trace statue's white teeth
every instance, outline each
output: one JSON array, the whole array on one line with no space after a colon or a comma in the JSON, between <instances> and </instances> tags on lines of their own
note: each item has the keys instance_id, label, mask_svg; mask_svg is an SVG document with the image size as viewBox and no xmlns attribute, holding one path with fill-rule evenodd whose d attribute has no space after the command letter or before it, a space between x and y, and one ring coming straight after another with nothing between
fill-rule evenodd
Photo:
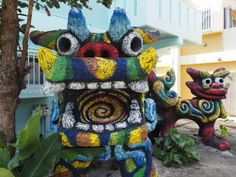
<instances>
[{"instance_id":1,"label":"statue's white teeth","mask_svg":"<svg viewBox=\"0 0 236 177\"><path fill-rule=\"evenodd\" d=\"M57 93L62 91L66 88L66 84L64 83L53 83L46 81L45 82L43 88L40 90L44 93L42 94Z\"/></svg>"},{"instance_id":2,"label":"statue's white teeth","mask_svg":"<svg viewBox=\"0 0 236 177\"><path fill-rule=\"evenodd\" d=\"M123 81L116 81L113 83L113 87L116 89L126 89L127 87L125 82Z\"/></svg>"},{"instance_id":3,"label":"statue's white teeth","mask_svg":"<svg viewBox=\"0 0 236 177\"><path fill-rule=\"evenodd\" d=\"M74 103L72 102L68 102L70 103L67 103L64 114L62 116L62 126L65 128L72 128L74 126L75 122L75 118L73 112L74 107Z\"/></svg>"},{"instance_id":4,"label":"statue's white teeth","mask_svg":"<svg viewBox=\"0 0 236 177\"><path fill-rule=\"evenodd\" d=\"M81 82L71 82L68 86L69 89L74 90L79 90L87 88L86 87L85 83Z\"/></svg>"},{"instance_id":5,"label":"statue's white teeth","mask_svg":"<svg viewBox=\"0 0 236 177\"><path fill-rule=\"evenodd\" d=\"M87 89L91 90L100 89L126 89L128 88L135 92L140 93L145 93L149 91L149 86L147 81L146 80L143 80L139 81L134 81L130 82L127 84L123 81L104 82L93 82L89 83L77 82L72 82L68 84L67 88L71 90L78 90ZM42 89L42 92L45 94L56 92L56 93L59 92L63 91L66 87L66 84L64 83L53 83L46 81Z\"/></svg>"},{"instance_id":6,"label":"statue's white teeth","mask_svg":"<svg viewBox=\"0 0 236 177\"><path fill-rule=\"evenodd\" d=\"M102 89L111 89L112 87L112 82L102 82L104 83L100 83L101 90Z\"/></svg>"},{"instance_id":7,"label":"statue's white teeth","mask_svg":"<svg viewBox=\"0 0 236 177\"><path fill-rule=\"evenodd\" d=\"M77 82L71 82L68 86L67 88L73 90L91 89L126 89L127 87L126 83L122 81L115 81L113 82L93 82L89 83Z\"/></svg>"},{"instance_id":8,"label":"statue's white teeth","mask_svg":"<svg viewBox=\"0 0 236 177\"><path fill-rule=\"evenodd\" d=\"M134 91L140 93L145 93L149 91L149 86L147 81L143 80L141 81L133 81L128 84L129 88Z\"/></svg>"},{"instance_id":9,"label":"statue's white teeth","mask_svg":"<svg viewBox=\"0 0 236 177\"><path fill-rule=\"evenodd\" d=\"M88 83L86 84L87 88L88 89L92 89L90 90L97 89L99 88L99 84L96 82L92 82L94 83Z\"/></svg>"},{"instance_id":10,"label":"statue's white teeth","mask_svg":"<svg viewBox=\"0 0 236 177\"><path fill-rule=\"evenodd\" d=\"M121 81L117 81L113 82L94 82L85 84L83 83L77 82L73 82L69 84L68 88L74 90L79 90L87 88L88 89L127 89L127 85L125 82ZM149 91L149 86L147 81L143 80L144 81L133 81L129 83L128 82L128 87L132 90L139 93L145 93Z\"/></svg>"}]
</instances>

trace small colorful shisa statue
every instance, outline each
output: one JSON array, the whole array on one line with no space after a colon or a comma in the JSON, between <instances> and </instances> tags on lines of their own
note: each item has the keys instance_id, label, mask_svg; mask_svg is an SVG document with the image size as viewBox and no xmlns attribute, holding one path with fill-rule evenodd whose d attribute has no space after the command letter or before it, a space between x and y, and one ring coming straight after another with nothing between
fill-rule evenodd
<instances>
[{"instance_id":1,"label":"small colorful shisa statue","mask_svg":"<svg viewBox=\"0 0 236 177\"><path fill-rule=\"evenodd\" d=\"M128 18L123 10L118 8L114 10L108 31L104 33L91 33L88 28L84 17L81 10L74 8L69 12L68 25L67 30L60 30L44 32L37 31L31 32L31 39L34 43L46 47L38 50L38 60L47 80L43 89L44 93L56 92L60 93L61 102L60 105L60 118L58 128L58 132L61 138L61 143L68 148L93 148L93 152L99 147L105 147L107 151L97 157L101 160L108 160L112 155L118 163L122 176L127 177L156 177L157 173L152 159L151 148L151 143L148 137L148 132L154 129L157 121L156 116L156 107L155 102L151 99L145 99L145 95L149 90L149 84L147 80L149 74L154 68L157 62L156 49L150 48L143 52L142 49L145 44L153 43L159 39L159 31L150 32L143 28L132 27ZM86 157L78 154L77 158L72 161L66 160L61 160L56 166L54 172L54 177L64 176L73 177L84 176L93 159L92 157Z\"/></svg>"},{"instance_id":2,"label":"small colorful shisa statue","mask_svg":"<svg viewBox=\"0 0 236 177\"><path fill-rule=\"evenodd\" d=\"M150 90L150 96L155 100L157 107L157 113L160 119L155 130L151 133L151 137L157 137L164 134L171 128L175 127L176 122L180 119L188 119L192 120L198 124L199 128L199 135L202 139L205 144L224 151L230 149L230 145L227 141L218 139L215 134L214 124L218 118L226 118L227 116L222 100L226 98L227 91L230 84L224 82L225 77L229 75L229 71L223 68L218 68L211 74L207 72L197 70L192 68L188 68L187 72L191 77L194 81L188 81L186 84L192 93L195 97L191 99L186 99L178 97L174 91L170 90L173 86L175 82L175 74L173 70L170 70L165 76L161 77L157 77L154 75L149 74L149 79L150 83L153 83Z\"/></svg>"}]
</instances>

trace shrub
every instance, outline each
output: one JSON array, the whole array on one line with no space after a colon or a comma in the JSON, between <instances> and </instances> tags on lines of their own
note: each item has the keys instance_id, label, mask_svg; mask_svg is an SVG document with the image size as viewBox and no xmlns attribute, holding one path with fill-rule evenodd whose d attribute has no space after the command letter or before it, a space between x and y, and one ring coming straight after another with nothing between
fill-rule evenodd
<instances>
[{"instance_id":1,"label":"shrub","mask_svg":"<svg viewBox=\"0 0 236 177\"><path fill-rule=\"evenodd\" d=\"M174 129L171 129L162 137L157 138L156 140L154 154L155 155L162 161L164 165L169 167L175 165L180 165L184 164L188 162L198 161L199 159L199 154L197 150L196 151L195 143L193 139L189 137L185 137L179 133L177 129L173 128Z\"/></svg>"}]
</instances>

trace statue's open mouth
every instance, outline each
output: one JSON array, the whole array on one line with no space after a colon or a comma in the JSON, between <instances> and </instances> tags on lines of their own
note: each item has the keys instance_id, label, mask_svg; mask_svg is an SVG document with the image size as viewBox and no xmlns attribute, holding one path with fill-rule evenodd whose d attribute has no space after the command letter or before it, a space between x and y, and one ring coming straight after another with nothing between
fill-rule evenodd
<instances>
[{"instance_id":1,"label":"statue's open mouth","mask_svg":"<svg viewBox=\"0 0 236 177\"><path fill-rule=\"evenodd\" d=\"M226 88L216 89L211 89L213 88L206 90L205 90L201 88L198 88L194 91L201 97L207 99L224 99L226 98L227 90Z\"/></svg>"},{"instance_id":2,"label":"statue's open mouth","mask_svg":"<svg viewBox=\"0 0 236 177\"><path fill-rule=\"evenodd\" d=\"M122 129L128 127L129 124L142 124L142 114L140 109L141 105L140 94L145 93L149 91L149 86L147 80L142 80L138 81L132 81L128 83L122 81L100 82L85 83L83 82L55 83L47 81L42 89L43 93L60 92L64 93L65 106L65 110L62 119L62 127L67 128L77 128L78 130L91 131L101 132L107 130L113 131L115 129Z\"/></svg>"},{"instance_id":3,"label":"statue's open mouth","mask_svg":"<svg viewBox=\"0 0 236 177\"><path fill-rule=\"evenodd\" d=\"M90 132L99 133L106 131L110 131L119 130L134 126L138 124L142 124L143 117L142 112L140 109L140 102L139 98L137 98L135 93L130 94L125 90L102 90L87 90L75 92L71 92L65 93L66 99L65 105L65 110L61 120L62 127L76 129L82 131L86 131Z\"/></svg>"}]
</instances>

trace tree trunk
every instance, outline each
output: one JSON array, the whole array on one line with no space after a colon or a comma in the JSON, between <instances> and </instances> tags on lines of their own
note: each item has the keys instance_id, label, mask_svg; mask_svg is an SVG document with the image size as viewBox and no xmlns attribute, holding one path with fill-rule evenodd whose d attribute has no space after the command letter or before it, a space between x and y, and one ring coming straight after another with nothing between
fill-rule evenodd
<instances>
[{"instance_id":1,"label":"tree trunk","mask_svg":"<svg viewBox=\"0 0 236 177\"><path fill-rule=\"evenodd\" d=\"M15 142L15 113L17 105L20 88L18 83L17 58L17 53L18 31L18 27L17 4L17 0L2 0L2 9L0 12L0 52L1 50L0 59L0 138L5 140L7 144Z\"/></svg>"}]
</instances>

